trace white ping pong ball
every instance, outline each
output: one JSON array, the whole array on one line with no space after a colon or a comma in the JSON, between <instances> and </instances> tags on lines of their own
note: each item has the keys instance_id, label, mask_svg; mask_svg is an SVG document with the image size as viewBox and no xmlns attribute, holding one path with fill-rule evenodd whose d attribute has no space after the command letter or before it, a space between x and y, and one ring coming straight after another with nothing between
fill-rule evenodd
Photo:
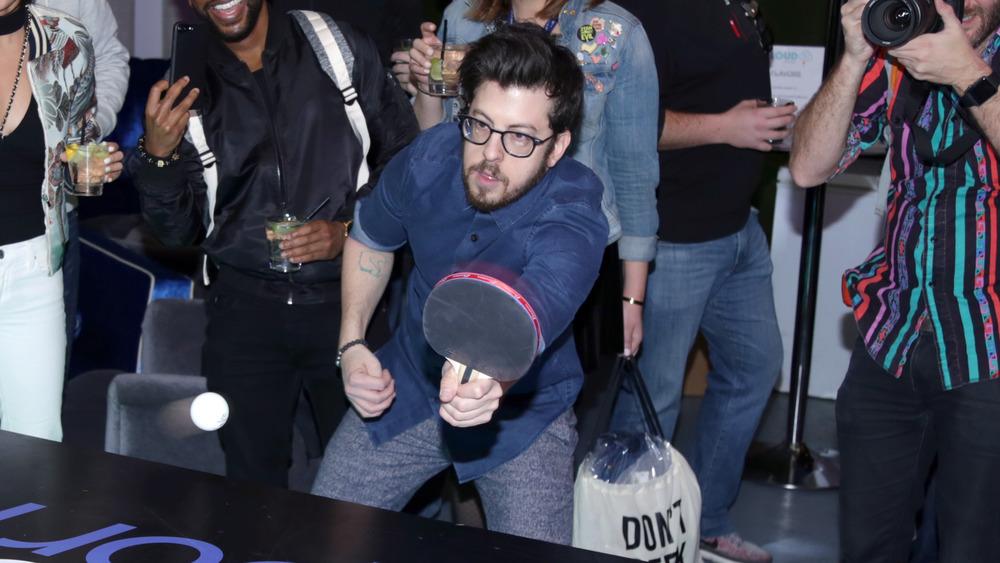
<instances>
[{"instance_id":1,"label":"white ping pong ball","mask_svg":"<svg viewBox=\"0 0 1000 563\"><path fill-rule=\"evenodd\" d=\"M206 392L197 396L192 403L190 409L191 419L198 428L205 431L213 431L218 429L224 425L227 421L229 416L229 407L227 401L219 394L212 392Z\"/></svg>"}]
</instances>

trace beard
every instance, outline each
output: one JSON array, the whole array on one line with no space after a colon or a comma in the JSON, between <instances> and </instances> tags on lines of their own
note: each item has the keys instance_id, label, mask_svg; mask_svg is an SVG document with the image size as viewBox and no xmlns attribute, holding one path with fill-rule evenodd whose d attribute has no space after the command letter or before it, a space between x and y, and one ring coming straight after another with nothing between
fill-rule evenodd
<instances>
[{"instance_id":1,"label":"beard","mask_svg":"<svg viewBox=\"0 0 1000 563\"><path fill-rule=\"evenodd\" d=\"M538 167L528 179L522 184L511 188L509 178L501 173L497 164L482 161L475 165L466 168L463 178L463 182L468 203L476 210L482 212L491 212L507 207L532 190L544 177L548 171L547 161L554 147L553 143L549 143ZM492 200L487 199L479 188L475 186L471 178L477 172L485 173L497 179L500 183L503 190L499 198Z\"/></svg>"},{"instance_id":2,"label":"beard","mask_svg":"<svg viewBox=\"0 0 1000 563\"><path fill-rule=\"evenodd\" d=\"M963 14L966 16L973 14L978 15L981 22L981 26L972 38L972 45L978 49L986 40L990 38L1000 25L1000 3L997 3L987 9L979 7L969 13Z\"/></svg>"},{"instance_id":3,"label":"beard","mask_svg":"<svg viewBox=\"0 0 1000 563\"><path fill-rule=\"evenodd\" d=\"M242 26L230 30L221 30L209 14L211 7L207 7L199 14L204 18L211 23L211 28L216 35L224 42L229 43L237 43L247 38L254 30L258 22L262 9L263 4L265 0L245 0L246 10L246 16Z\"/></svg>"}]
</instances>

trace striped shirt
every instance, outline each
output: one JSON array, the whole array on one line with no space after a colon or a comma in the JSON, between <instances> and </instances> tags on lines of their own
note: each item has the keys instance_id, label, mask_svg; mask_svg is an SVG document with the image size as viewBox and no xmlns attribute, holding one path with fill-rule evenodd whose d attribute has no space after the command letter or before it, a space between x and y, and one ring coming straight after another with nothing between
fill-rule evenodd
<instances>
[{"instance_id":1,"label":"striped shirt","mask_svg":"<svg viewBox=\"0 0 1000 563\"><path fill-rule=\"evenodd\" d=\"M943 389L949 389L1000 376L997 351L997 329L1000 318L1000 297L997 292L1000 234L1000 162L993 146L982 138L949 165L930 164L918 157L912 127L920 127L929 133L930 145L938 155L970 128L957 112L958 98L951 89L933 89L923 105L917 104L915 125L902 117L909 102L911 77L904 75L902 67L879 50L864 75L840 172L864 150L884 137L890 148L892 177L888 197L884 240L861 265L844 273L845 302L851 306L869 354L893 375L899 378L923 324L930 323L937 344ZM1000 44L1000 29L980 55L996 70L1000 69L1000 57L994 58Z\"/></svg>"}]
</instances>

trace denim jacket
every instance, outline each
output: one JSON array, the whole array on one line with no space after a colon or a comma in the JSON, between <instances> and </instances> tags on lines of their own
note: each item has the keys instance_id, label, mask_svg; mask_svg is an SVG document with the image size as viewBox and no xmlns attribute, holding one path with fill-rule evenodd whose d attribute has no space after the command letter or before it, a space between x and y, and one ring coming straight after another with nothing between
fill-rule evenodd
<instances>
[{"instance_id":1,"label":"denim jacket","mask_svg":"<svg viewBox=\"0 0 1000 563\"><path fill-rule=\"evenodd\" d=\"M586 78L583 122L581 130L575 131L570 156L593 169L605 185L602 207L610 227L608 243L618 241L621 260L650 261L654 258L658 223L655 193L659 181L658 140L658 84L653 54L645 32L638 19L614 3L607 2L589 10L584 9L589 0L569 0L562 8L558 20L562 35L559 42L576 55ZM443 18L448 21L448 40L470 43L493 31L494 24L469 20L464 17L472 0L455 0L446 8ZM453 120L457 107L445 100L445 120Z\"/></svg>"},{"instance_id":2,"label":"denim jacket","mask_svg":"<svg viewBox=\"0 0 1000 563\"><path fill-rule=\"evenodd\" d=\"M67 221L64 190L68 181L65 164L59 159L67 138L81 137L84 131L92 137L100 133L95 121L87 121L87 111L95 106L94 52L91 38L85 26L77 19L50 8L29 4L28 9L32 16L31 50L32 56L26 66L43 129L46 153L45 178L40 190L41 203L44 211L45 229L48 246L48 274L53 275L61 266L67 234Z\"/></svg>"}]
</instances>

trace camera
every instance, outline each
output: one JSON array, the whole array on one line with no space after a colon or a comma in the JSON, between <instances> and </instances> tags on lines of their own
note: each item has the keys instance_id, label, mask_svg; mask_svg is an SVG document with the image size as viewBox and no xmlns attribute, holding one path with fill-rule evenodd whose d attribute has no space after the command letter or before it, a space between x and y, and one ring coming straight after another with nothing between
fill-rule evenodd
<instances>
[{"instance_id":1,"label":"camera","mask_svg":"<svg viewBox=\"0 0 1000 563\"><path fill-rule=\"evenodd\" d=\"M861 21L864 34L869 41L877 46L894 47L901 45L920 34L939 31L943 27L943 23L935 8L934 0L872 0L865 6ZM963 17L964 0L945 0L953 9L959 20Z\"/></svg>"}]
</instances>

